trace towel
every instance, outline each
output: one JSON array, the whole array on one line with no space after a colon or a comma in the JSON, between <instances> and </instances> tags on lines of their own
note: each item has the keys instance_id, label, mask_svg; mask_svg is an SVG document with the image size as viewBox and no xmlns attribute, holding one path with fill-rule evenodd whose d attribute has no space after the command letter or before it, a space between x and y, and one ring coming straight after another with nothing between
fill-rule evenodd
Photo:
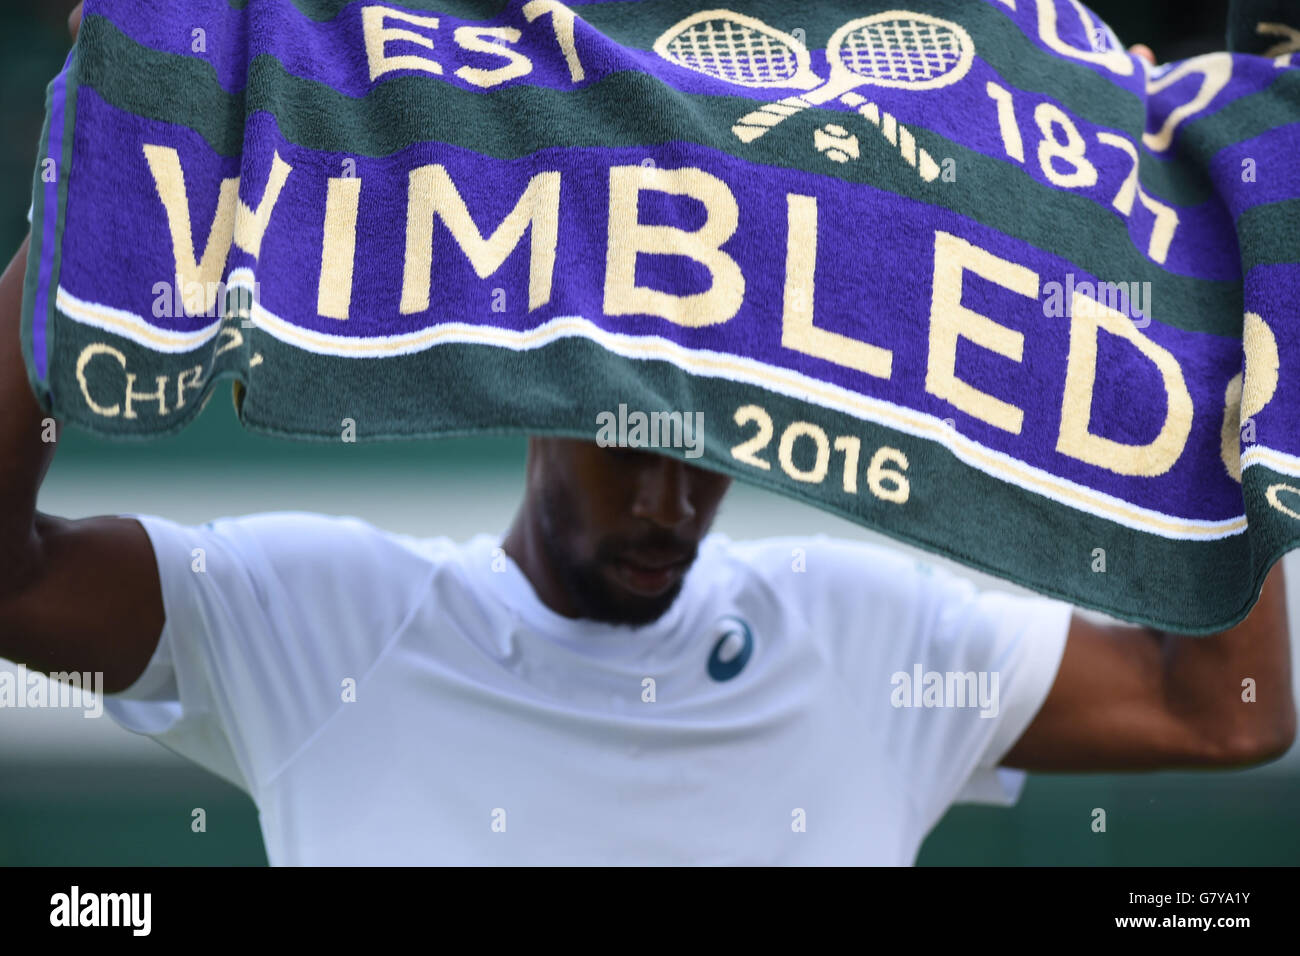
<instances>
[{"instance_id":1,"label":"towel","mask_svg":"<svg viewBox=\"0 0 1300 956\"><path fill-rule=\"evenodd\" d=\"M1209 634L1245 617L1271 565L1300 542L1300 6L1271 0L1233 2L1225 51L1153 67L1128 52L1108 25L1075 0L831 0L795 5L776 0L626 0L559 3L554 0L88 0L78 41L51 87L36 170L21 344L32 387L46 412L101 437L141 440L186 428L225 379L246 429L288 439L347 442L493 434L559 435L677 455L1069 602L1169 631Z\"/></svg>"}]
</instances>

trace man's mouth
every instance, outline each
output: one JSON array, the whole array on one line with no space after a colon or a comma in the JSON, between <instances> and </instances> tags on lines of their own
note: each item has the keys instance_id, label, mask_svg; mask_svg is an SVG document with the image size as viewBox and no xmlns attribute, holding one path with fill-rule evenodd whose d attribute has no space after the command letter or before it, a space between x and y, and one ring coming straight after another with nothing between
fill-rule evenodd
<instances>
[{"instance_id":1,"label":"man's mouth","mask_svg":"<svg viewBox=\"0 0 1300 956\"><path fill-rule=\"evenodd\" d=\"M652 597L662 595L678 582L690 565L691 557L630 554L611 561L612 573L627 589L641 596Z\"/></svg>"}]
</instances>

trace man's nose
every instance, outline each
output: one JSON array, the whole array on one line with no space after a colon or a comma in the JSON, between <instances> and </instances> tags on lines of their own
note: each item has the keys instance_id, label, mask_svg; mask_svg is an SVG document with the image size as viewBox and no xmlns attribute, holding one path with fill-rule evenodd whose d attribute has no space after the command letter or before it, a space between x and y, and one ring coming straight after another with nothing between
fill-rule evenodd
<instances>
[{"instance_id":1,"label":"man's nose","mask_svg":"<svg viewBox=\"0 0 1300 956\"><path fill-rule=\"evenodd\" d=\"M635 517L645 519L666 528L675 528L695 518L695 509L690 500L691 480L687 464L679 460L657 455L655 463L645 468L640 475L632 510Z\"/></svg>"}]
</instances>

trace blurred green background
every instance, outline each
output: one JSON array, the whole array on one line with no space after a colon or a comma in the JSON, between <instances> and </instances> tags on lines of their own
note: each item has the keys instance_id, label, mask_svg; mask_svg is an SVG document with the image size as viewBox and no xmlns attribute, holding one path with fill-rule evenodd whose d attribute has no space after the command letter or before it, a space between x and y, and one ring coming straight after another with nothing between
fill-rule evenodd
<instances>
[{"instance_id":1,"label":"blurred green background","mask_svg":"<svg viewBox=\"0 0 1300 956\"><path fill-rule=\"evenodd\" d=\"M360 515L390 529L462 539L480 531L505 529L522 488L523 440L506 439L367 445L301 445L255 437L240 429L223 385L195 424L181 435L140 445L105 443L68 429L38 503L41 510L70 517L144 511L195 524L220 515L291 509ZM76 711L0 710L0 865L265 864L255 808L246 795L145 739L124 732L108 719L86 720ZM956 806L929 837L918 861L923 864L1290 865L1300 863L1300 753L1295 747L1284 760L1253 771L1192 774L1033 775L1016 809ZM68 46L65 18L73 3L47 2L0 9L0 112L8 127L0 151L0 253L7 257L24 236L46 84L62 65ZM1226 2L1098 2L1091 4L1127 43L1146 42L1163 62L1221 48ZM845 522L768 494L737 486L725 505L717 527L735 538L820 532L872 541L880 538ZM1300 618L1300 555L1287 559L1293 632ZM207 833L190 832L191 810L206 810ZM1107 811L1107 833L1091 832L1092 810ZM386 488L381 500L356 492L379 481ZM961 569L983 586L1018 589Z\"/></svg>"}]
</instances>

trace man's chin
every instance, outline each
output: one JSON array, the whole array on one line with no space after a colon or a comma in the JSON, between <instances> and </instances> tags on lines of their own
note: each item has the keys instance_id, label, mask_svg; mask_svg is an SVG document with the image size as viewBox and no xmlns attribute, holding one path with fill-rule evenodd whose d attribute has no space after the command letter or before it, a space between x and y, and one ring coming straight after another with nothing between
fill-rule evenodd
<instances>
[{"instance_id":1,"label":"man's chin","mask_svg":"<svg viewBox=\"0 0 1300 956\"><path fill-rule=\"evenodd\" d=\"M605 619L606 623L635 627L647 626L661 619L673 605L679 593L680 588L675 588L666 595L653 599L637 598L628 600L616 608L612 614Z\"/></svg>"},{"instance_id":2,"label":"man's chin","mask_svg":"<svg viewBox=\"0 0 1300 956\"><path fill-rule=\"evenodd\" d=\"M626 572L620 572L609 566L598 578L602 585L586 589L583 595L583 616L604 623L637 627L650 624L661 618L673 605L682 590L685 572L673 575L663 588L656 592L654 586L661 582L654 578L627 581Z\"/></svg>"}]
</instances>

